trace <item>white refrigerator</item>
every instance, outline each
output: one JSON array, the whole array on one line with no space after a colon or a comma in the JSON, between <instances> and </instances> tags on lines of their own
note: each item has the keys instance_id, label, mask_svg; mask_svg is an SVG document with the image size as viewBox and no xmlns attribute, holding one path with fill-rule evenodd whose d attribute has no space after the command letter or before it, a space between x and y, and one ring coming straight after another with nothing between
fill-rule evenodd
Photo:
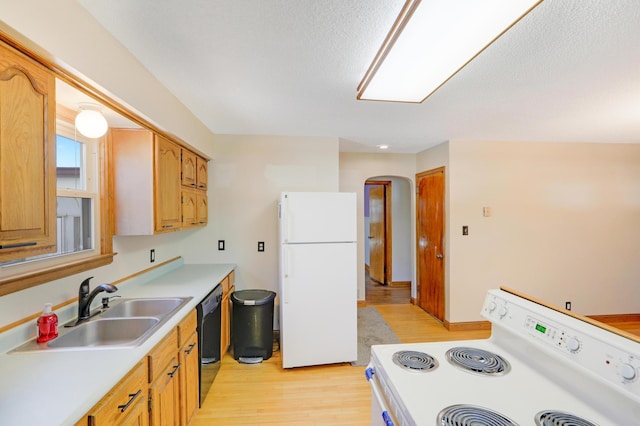
<instances>
[{"instance_id":1,"label":"white refrigerator","mask_svg":"<svg viewBox=\"0 0 640 426\"><path fill-rule=\"evenodd\" d=\"M281 195L279 208L280 262L279 282L280 298L280 334L282 365L286 368L354 361L357 357L357 218L355 193L306 192L286 192Z\"/></svg>"}]
</instances>

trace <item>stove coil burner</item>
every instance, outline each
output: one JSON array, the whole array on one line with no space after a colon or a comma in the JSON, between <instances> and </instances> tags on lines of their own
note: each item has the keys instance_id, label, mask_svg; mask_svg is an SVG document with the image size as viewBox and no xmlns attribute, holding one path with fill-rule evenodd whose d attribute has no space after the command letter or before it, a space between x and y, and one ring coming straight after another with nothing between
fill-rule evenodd
<instances>
[{"instance_id":1,"label":"stove coil burner","mask_svg":"<svg viewBox=\"0 0 640 426\"><path fill-rule=\"evenodd\" d=\"M491 352L480 349L468 347L454 347L446 352L446 356L451 364L471 373L488 376L500 376L509 372L510 368L510 364L504 359L498 355Z\"/></svg>"},{"instance_id":2,"label":"stove coil burner","mask_svg":"<svg viewBox=\"0 0 640 426\"><path fill-rule=\"evenodd\" d=\"M545 411L541 411L535 415L536 426L596 426L595 424L574 415L565 412L552 410Z\"/></svg>"},{"instance_id":3,"label":"stove coil burner","mask_svg":"<svg viewBox=\"0 0 640 426\"><path fill-rule=\"evenodd\" d=\"M481 407L470 405L460 404L447 407L438 413L437 426L475 426L479 425L488 426L517 426L519 425L507 417L497 412Z\"/></svg>"},{"instance_id":4,"label":"stove coil burner","mask_svg":"<svg viewBox=\"0 0 640 426\"><path fill-rule=\"evenodd\" d=\"M433 370L439 366L437 360L430 355L422 352L414 351L399 351L393 354L393 362L402 367L414 371L425 372Z\"/></svg>"}]
</instances>

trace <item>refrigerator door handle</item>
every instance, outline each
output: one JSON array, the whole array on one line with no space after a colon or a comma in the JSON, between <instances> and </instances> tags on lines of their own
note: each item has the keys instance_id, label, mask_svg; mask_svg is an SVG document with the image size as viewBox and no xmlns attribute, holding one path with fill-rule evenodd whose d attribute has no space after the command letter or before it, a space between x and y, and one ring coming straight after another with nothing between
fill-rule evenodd
<instances>
[{"instance_id":1,"label":"refrigerator door handle","mask_svg":"<svg viewBox=\"0 0 640 426\"><path fill-rule=\"evenodd\" d=\"M282 252L283 279L283 303L288 305L289 301L290 290L289 287L289 269L288 254L286 248Z\"/></svg>"}]
</instances>

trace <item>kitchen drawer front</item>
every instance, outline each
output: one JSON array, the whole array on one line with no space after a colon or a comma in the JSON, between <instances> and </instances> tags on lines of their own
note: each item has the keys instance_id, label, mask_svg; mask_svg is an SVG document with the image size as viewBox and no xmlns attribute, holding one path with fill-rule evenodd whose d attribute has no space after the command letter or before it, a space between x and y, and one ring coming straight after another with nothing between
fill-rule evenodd
<instances>
[{"instance_id":1,"label":"kitchen drawer front","mask_svg":"<svg viewBox=\"0 0 640 426\"><path fill-rule=\"evenodd\" d=\"M174 328L167 336L164 340L159 343L149 354L149 383L152 383L161 373L172 359L175 358L178 348L178 335L177 328Z\"/></svg>"},{"instance_id":2,"label":"kitchen drawer front","mask_svg":"<svg viewBox=\"0 0 640 426\"><path fill-rule=\"evenodd\" d=\"M182 347L190 336L196 331L197 323L197 315L195 310L194 310L184 318L178 326L179 339L178 340L178 347Z\"/></svg>"},{"instance_id":3,"label":"kitchen drawer front","mask_svg":"<svg viewBox=\"0 0 640 426\"><path fill-rule=\"evenodd\" d=\"M122 424L136 415L135 411L143 410L145 419L147 416L146 412L148 395L148 391L146 358L138 363L102 400L76 425L109 426Z\"/></svg>"}]
</instances>

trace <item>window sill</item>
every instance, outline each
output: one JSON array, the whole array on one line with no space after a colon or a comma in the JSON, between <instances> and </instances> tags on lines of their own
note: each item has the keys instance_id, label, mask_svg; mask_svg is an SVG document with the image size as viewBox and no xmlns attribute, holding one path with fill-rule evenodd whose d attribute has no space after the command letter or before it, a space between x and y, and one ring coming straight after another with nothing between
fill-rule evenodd
<instances>
[{"instance_id":1,"label":"window sill","mask_svg":"<svg viewBox=\"0 0 640 426\"><path fill-rule=\"evenodd\" d=\"M6 295L15 292L48 282L52 281L112 263L114 256L118 253L108 253L84 259L66 263L43 269L37 271L19 274L0 279L0 296Z\"/></svg>"}]
</instances>

